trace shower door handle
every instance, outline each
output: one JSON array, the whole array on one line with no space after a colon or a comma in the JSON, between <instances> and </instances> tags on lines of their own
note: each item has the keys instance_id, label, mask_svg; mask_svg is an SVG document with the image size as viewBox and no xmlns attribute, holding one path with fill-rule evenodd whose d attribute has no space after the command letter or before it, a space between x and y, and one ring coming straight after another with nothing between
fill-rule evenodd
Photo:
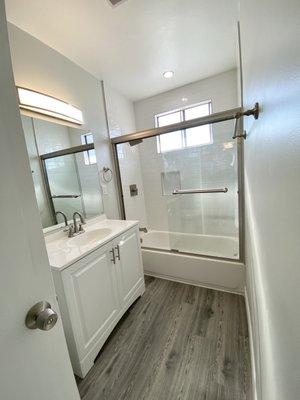
<instances>
[{"instance_id":1,"label":"shower door handle","mask_svg":"<svg viewBox=\"0 0 300 400\"><path fill-rule=\"evenodd\" d=\"M78 198L82 196L79 194L71 194L69 195L55 195L51 196L52 199L61 198Z\"/></svg>"},{"instance_id":2,"label":"shower door handle","mask_svg":"<svg viewBox=\"0 0 300 400\"><path fill-rule=\"evenodd\" d=\"M172 193L173 195L184 194L190 194L213 193L226 193L228 192L228 188L226 186L225 188L209 189L193 189L181 190L175 189Z\"/></svg>"}]
</instances>

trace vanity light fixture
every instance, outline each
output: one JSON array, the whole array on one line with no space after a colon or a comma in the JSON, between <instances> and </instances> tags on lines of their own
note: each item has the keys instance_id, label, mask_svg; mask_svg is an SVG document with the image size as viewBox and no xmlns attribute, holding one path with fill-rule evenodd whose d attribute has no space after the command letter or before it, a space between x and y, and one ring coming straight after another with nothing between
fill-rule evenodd
<instances>
[{"instance_id":1,"label":"vanity light fixture","mask_svg":"<svg viewBox=\"0 0 300 400\"><path fill-rule=\"evenodd\" d=\"M46 95L42 93L25 88L21 87L17 87L20 108L63 120L77 124L82 125L83 123L83 115L81 110L70 104L58 99L51 96Z\"/></svg>"},{"instance_id":2,"label":"vanity light fixture","mask_svg":"<svg viewBox=\"0 0 300 400\"><path fill-rule=\"evenodd\" d=\"M173 77L174 75L174 71L166 71L163 73L163 77L167 79L169 79Z\"/></svg>"}]
</instances>

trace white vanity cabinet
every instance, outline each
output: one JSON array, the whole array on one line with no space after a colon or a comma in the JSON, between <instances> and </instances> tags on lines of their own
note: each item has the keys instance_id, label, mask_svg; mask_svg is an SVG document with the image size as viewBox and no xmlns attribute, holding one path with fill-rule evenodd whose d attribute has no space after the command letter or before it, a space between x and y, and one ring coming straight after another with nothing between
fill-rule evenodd
<instances>
[{"instance_id":1,"label":"white vanity cabinet","mask_svg":"<svg viewBox=\"0 0 300 400\"><path fill-rule=\"evenodd\" d=\"M119 291L118 289L119 294L121 309L125 311L133 301L136 292L140 286L144 284L144 278L143 269L141 269L142 261L140 247L140 241L138 229L134 229L118 237L114 242L115 255L116 261L118 283Z\"/></svg>"},{"instance_id":2,"label":"white vanity cabinet","mask_svg":"<svg viewBox=\"0 0 300 400\"><path fill-rule=\"evenodd\" d=\"M123 233L62 270L52 268L55 286L71 360L75 374L83 378L94 364L94 360L103 345L117 323L128 308L145 290L143 270L140 247L138 226L137 225Z\"/></svg>"}]
</instances>

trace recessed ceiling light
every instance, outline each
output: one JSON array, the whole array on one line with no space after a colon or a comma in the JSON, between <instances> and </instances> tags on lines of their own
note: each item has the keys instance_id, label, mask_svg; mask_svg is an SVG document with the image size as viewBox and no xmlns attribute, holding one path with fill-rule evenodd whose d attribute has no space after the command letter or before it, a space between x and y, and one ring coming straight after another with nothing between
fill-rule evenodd
<instances>
[{"instance_id":1,"label":"recessed ceiling light","mask_svg":"<svg viewBox=\"0 0 300 400\"><path fill-rule=\"evenodd\" d=\"M169 79L173 77L174 75L174 71L166 71L163 73L163 77L167 79Z\"/></svg>"},{"instance_id":2,"label":"recessed ceiling light","mask_svg":"<svg viewBox=\"0 0 300 400\"><path fill-rule=\"evenodd\" d=\"M225 149L229 149L233 148L234 144L233 142L224 142L223 145L224 150Z\"/></svg>"},{"instance_id":3,"label":"recessed ceiling light","mask_svg":"<svg viewBox=\"0 0 300 400\"><path fill-rule=\"evenodd\" d=\"M183 97L181 100L183 101L181 102L187 102L188 100L188 98L187 97Z\"/></svg>"}]
</instances>

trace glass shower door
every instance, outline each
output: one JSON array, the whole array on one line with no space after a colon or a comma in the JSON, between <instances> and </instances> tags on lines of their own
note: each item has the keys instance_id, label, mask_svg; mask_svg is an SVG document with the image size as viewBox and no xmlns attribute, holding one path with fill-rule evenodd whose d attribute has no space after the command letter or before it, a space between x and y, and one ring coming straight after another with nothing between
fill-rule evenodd
<instances>
[{"instance_id":1,"label":"glass shower door","mask_svg":"<svg viewBox=\"0 0 300 400\"><path fill-rule=\"evenodd\" d=\"M237 142L232 139L234 124L233 120L208 126L207 125L187 130L183 134L184 142L180 149L160 153L163 163L163 176L167 177L164 182L168 188L168 194L165 198L168 217L170 250L174 251L209 256L235 259L239 259L239 222L238 165ZM202 144L197 144L197 138L208 134L210 130L210 140Z\"/></svg>"},{"instance_id":2,"label":"glass shower door","mask_svg":"<svg viewBox=\"0 0 300 400\"><path fill-rule=\"evenodd\" d=\"M126 218L139 220L142 227L147 227L148 234L142 235L142 246L146 248L238 260L240 256L239 251L239 163L238 141L232 139L234 131L234 120L165 133L164 135L151 136L135 141L117 144L116 150L119 163L122 188L122 198ZM131 187L136 189L133 193Z\"/></svg>"},{"instance_id":3,"label":"glass shower door","mask_svg":"<svg viewBox=\"0 0 300 400\"><path fill-rule=\"evenodd\" d=\"M74 212L78 211L85 216L85 212L82 199L82 190L78 174L78 170L76 162L76 154L70 154L68 155L46 159L45 164L51 197L55 212L62 211L66 215L68 220L71 220Z\"/></svg>"}]
</instances>

